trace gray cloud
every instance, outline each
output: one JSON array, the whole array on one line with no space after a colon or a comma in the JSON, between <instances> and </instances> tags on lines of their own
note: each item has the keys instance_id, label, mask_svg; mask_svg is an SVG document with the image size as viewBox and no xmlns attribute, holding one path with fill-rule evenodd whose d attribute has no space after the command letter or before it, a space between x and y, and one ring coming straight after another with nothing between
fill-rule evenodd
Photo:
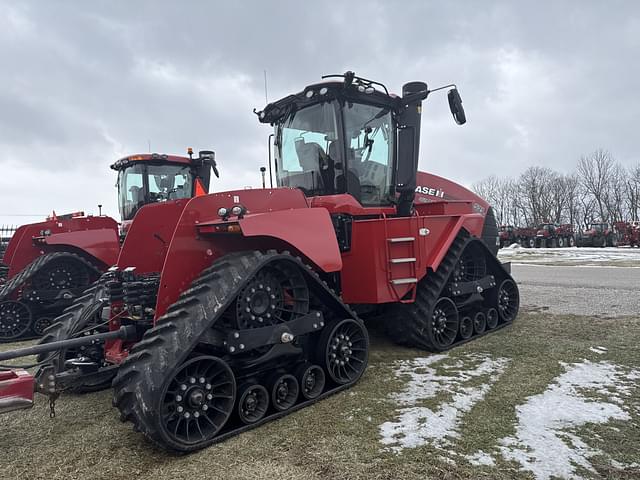
<instances>
[{"instance_id":1,"label":"gray cloud","mask_svg":"<svg viewBox=\"0 0 640 480\"><path fill-rule=\"evenodd\" d=\"M70 2L0 2L0 167L0 215L95 208L101 202L115 215L114 175L107 166L119 156L147 150L147 141L155 152L182 153L187 147L216 149L223 178L213 187L220 189L259 184L258 167L266 162L267 127L258 124L251 110L264 104L263 69L268 71L270 100L298 90L325 74L350 70L380 80L397 92L405 81L421 79L433 86L454 82L460 86L469 121L463 128L453 125L443 96L432 96L425 105L421 167L467 184L494 172L515 175L534 163L568 171L579 155L604 146L626 165L638 161L639 142L634 122L640 112L639 92L640 8L636 2L409 2L330 2L323 5L297 2Z\"/></svg>"}]
</instances>

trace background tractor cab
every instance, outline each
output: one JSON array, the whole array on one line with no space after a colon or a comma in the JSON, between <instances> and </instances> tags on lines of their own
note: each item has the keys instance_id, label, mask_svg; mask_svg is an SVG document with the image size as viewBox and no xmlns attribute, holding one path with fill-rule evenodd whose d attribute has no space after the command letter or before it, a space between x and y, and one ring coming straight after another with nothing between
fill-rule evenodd
<instances>
[{"instance_id":1,"label":"background tractor cab","mask_svg":"<svg viewBox=\"0 0 640 480\"><path fill-rule=\"evenodd\" d=\"M118 190L118 204L124 231L136 213L142 206L153 203L187 198L208 193L210 181L210 172L212 168L215 175L219 177L214 152L210 151L200 151L198 158L193 158L192 150L188 149L188 157L153 153L128 156L117 161L110 167L118 172L117 186Z\"/></svg>"},{"instance_id":2,"label":"background tractor cab","mask_svg":"<svg viewBox=\"0 0 640 480\"><path fill-rule=\"evenodd\" d=\"M323 76L324 82L308 86L301 92L267 105L263 111L257 113L261 122L270 123L275 127L275 172L278 187L297 187L308 197L316 197L348 194L354 199L336 198L334 203L349 203L354 207L376 207L386 213L408 216L412 214L415 193L419 152L421 104L431 92L423 81L404 84L402 97L391 95L383 84L355 76L353 72L347 72L343 75ZM460 97L453 84L442 88L453 87L448 94L451 111L459 125L466 121ZM328 198L322 205L327 207Z\"/></svg>"}]
</instances>

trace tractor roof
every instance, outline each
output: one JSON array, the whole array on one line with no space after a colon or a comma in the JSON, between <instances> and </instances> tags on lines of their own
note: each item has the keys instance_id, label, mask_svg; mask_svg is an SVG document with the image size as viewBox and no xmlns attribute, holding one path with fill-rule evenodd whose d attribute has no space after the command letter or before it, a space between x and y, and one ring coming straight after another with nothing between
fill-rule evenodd
<instances>
[{"instance_id":1,"label":"tractor roof","mask_svg":"<svg viewBox=\"0 0 640 480\"><path fill-rule=\"evenodd\" d=\"M157 164L173 163L191 165L191 161L188 157L154 153L148 153L146 154L135 154L124 157L118 160L109 167L115 170L120 170L134 163L147 162Z\"/></svg>"},{"instance_id":2,"label":"tractor roof","mask_svg":"<svg viewBox=\"0 0 640 480\"><path fill-rule=\"evenodd\" d=\"M299 109L314 104L320 103L338 98L358 102L372 104L394 108L400 108L401 104L398 96L389 93L387 89L383 84L356 76L351 71L341 75L332 75L323 77L323 81L307 86L299 93L290 95L267 105L262 111L255 111L261 123L273 123Z\"/></svg>"}]
</instances>

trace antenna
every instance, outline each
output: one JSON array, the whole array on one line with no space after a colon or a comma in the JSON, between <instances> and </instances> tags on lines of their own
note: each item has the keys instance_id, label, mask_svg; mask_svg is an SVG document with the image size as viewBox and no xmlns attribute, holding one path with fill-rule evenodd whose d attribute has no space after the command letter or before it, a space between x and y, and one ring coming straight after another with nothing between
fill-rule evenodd
<instances>
[{"instance_id":1,"label":"antenna","mask_svg":"<svg viewBox=\"0 0 640 480\"><path fill-rule=\"evenodd\" d=\"M151 143L149 139L148 142L148 153L151 153Z\"/></svg>"},{"instance_id":2,"label":"antenna","mask_svg":"<svg viewBox=\"0 0 640 480\"><path fill-rule=\"evenodd\" d=\"M264 80L265 98L265 104L268 104L268 98L267 79L267 73L266 69L262 72L264 72Z\"/></svg>"}]
</instances>

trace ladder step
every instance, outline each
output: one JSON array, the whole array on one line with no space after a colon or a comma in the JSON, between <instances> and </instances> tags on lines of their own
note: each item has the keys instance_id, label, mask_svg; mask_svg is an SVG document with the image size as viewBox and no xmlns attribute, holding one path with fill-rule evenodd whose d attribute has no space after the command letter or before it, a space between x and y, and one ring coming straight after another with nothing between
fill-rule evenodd
<instances>
[{"instance_id":1,"label":"ladder step","mask_svg":"<svg viewBox=\"0 0 640 480\"><path fill-rule=\"evenodd\" d=\"M409 257L405 258L396 258L390 259L390 263L395 264L408 263L412 263L416 262L416 258L412 257Z\"/></svg>"},{"instance_id":2,"label":"ladder step","mask_svg":"<svg viewBox=\"0 0 640 480\"><path fill-rule=\"evenodd\" d=\"M418 283L416 278L398 278L400 279L395 279L391 280L391 283L395 285L410 284Z\"/></svg>"},{"instance_id":3,"label":"ladder step","mask_svg":"<svg viewBox=\"0 0 640 480\"><path fill-rule=\"evenodd\" d=\"M409 242L415 241L415 237L396 237L392 238L388 238L388 240L390 243L394 243Z\"/></svg>"}]
</instances>

